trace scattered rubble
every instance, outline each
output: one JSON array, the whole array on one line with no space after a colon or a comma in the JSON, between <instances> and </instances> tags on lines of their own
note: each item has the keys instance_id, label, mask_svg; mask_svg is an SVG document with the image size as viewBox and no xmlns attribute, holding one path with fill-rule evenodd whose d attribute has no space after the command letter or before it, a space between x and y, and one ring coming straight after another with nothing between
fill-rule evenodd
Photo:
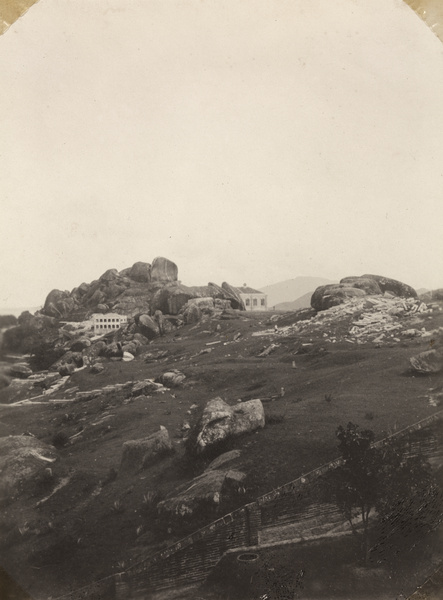
<instances>
[{"instance_id":1,"label":"scattered rubble","mask_svg":"<svg viewBox=\"0 0 443 600\"><path fill-rule=\"evenodd\" d=\"M353 298L347 302L319 312L313 317L288 325L253 333L252 336L287 336L297 334L310 334L321 333L326 342L335 343L344 341L358 344L373 342L377 344L399 342L403 339L424 337L443 332L443 327L436 331L428 331L424 328L419 329L411 326L421 324L420 317L433 313L433 308L416 298L402 298L384 295ZM337 323L342 323L346 326L345 320L350 321L345 333L337 328Z\"/></svg>"}]
</instances>

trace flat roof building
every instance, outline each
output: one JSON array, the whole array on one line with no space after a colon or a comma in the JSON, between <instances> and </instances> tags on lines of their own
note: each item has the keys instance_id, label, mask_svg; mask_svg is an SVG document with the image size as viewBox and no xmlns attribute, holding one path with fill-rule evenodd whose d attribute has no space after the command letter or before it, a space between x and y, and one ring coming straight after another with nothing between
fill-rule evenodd
<instances>
[{"instance_id":1,"label":"flat roof building","mask_svg":"<svg viewBox=\"0 0 443 600\"><path fill-rule=\"evenodd\" d=\"M94 334L98 335L110 332L110 331L118 329L127 323L128 319L127 315L122 315L115 313L105 313L107 314L94 313L92 316L93 322Z\"/></svg>"}]
</instances>

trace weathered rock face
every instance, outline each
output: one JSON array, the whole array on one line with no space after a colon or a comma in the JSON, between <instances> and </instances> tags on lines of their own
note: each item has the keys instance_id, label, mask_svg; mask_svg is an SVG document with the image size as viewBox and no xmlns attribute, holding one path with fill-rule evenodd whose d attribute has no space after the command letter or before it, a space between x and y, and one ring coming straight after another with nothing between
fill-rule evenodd
<instances>
[{"instance_id":1,"label":"weathered rock face","mask_svg":"<svg viewBox=\"0 0 443 600\"><path fill-rule=\"evenodd\" d=\"M246 476L244 472L232 470L210 470L197 477L185 485L180 487L173 497L167 499L159 503L157 507L160 513L166 512L178 515L184 517L198 511L203 502L213 504L215 509L226 496L231 496L237 493L242 483Z\"/></svg>"},{"instance_id":2,"label":"weathered rock face","mask_svg":"<svg viewBox=\"0 0 443 600\"><path fill-rule=\"evenodd\" d=\"M148 339L153 339L159 336L159 328L157 323L148 315L142 314L136 320L137 332L141 334Z\"/></svg>"},{"instance_id":3,"label":"weathered rock face","mask_svg":"<svg viewBox=\"0 0 443 600\"><path fill-rule=\"evenodd\" d=\"M417 298L417 293L414 288L402 282L389 278L377 275L367 274L362 276L362 278L371 279L377 282L382 292L383 293L387 292L399 297L410 298L408 297Z\"/></svg>"},{"instance_id":4,"label":"weathered rock face","mask_svg":"<svg viewBox=\"0 0 443 600\"><path fill-rule=\"evenodd\" d=\"M176 264L169 260L163 257L158 257L153 260L151 268L151 281L154 283L165 283L176 282L178 278L178 268Z\"/></svg>"},{"instance_id":5,"label":"weathered rock face","mask_svg":"<svg viewBox=\"0 0 443 600\"><path fill-rule=\"evenodd\" d=\"M364 291L368 295L373 295L382 294L382 290L378 284L374 279L363 277L347 277L340 280L340 284L350 285L354 288L360 289Z\"/></svg>"},{"instance_id":6,"label":"weathered rock face","mask_svg":"<svg viewBox=\"0 0 443 600\"><path fill-rule=\"evenodd\" d=\"M231 308L241 310L246 310L244 303L238 291L232 286L226 282L222 282L222 288L228 296L231 301Z\"/></svg>"},{"instance_id":7,"label":"weathered rock face","mask_svg":"<svg viewBox=\"0 0 443 600\"><path fill-rule=\"evenodd\" d=\"M172 451L173 446L167 430L163 427L159 431L145 438L136 440L129 440L123 444L123 450L120 468L120 472L129 472L139 470L147 467L162 459Z\"/></svg>"},{"instance_id":8,"label":"weathered rock face","mask_svg":"<svg viewBox=\"0 0 443 600\"><path fill-rule=\"evenodd\" d=\"M217 444L230 437L253 431L259 428L263 428L265 424L265 419L263 406L261 401L257 399L230 406L220 398L216 398L213 400L209 401L204 410L202 416L196 442L196 452L203 452L212 445Z\"/></svg>"},{"instance_id":9,"label":"weathered rock face","mask_svg":"<svg viewBox=\"0 0 443 600\"><path fill-rule=\"evenodd\" d=\"M366 295L365 291L346 284L328 284L330 285L321 286L316 289L311 299L311 307L318 311L325 310L334 306L345 303L349 299Z\"/></svg>"},{"instance_id":10,"label":"weathered rock face","mask_svg":"<svg viewBox=\"0 0 443 600\"><path fill-rule=\"evenodd\" d=\"M318 287L315 291L311 298L311 307L318 311L326 310L334 306L345 303L352 298L369 295L378 295L387 293L395 296L407 298L413 297L417 297L416 291L411 287L399 281L376 275L366 274L360 277L347 277L341 280L339 284L332 284Z\"/></svg>"},{"instance_id":11,"label":"weathered rock face","mask_svg":"<svg viewBox=\"0 0 443 600\"><path fill-rule=\"evenodd\" d=\"M45 301L43 309L43 313L49 316L53 317L58 318L62 316L65 310L65 302L69 297L69 292L60 290L54 289L48 295Z\"/></svg>"},{"instance_id":12,"label":"weathered rock face","mask_svg":"<svg viewBox=\"0 0 443 600\"><path fill-rule=\"evenodd\" d=\"M115 269L108 269L107 271L100 276L99 281L102 282L109 282L113 281L118 278L119 275L117 270Z\"/></svg>"},{"instance_id":13,"label":"weathered rock face","mask_svg":"<svg viewBox=\"0 0 443 600\"><path fill-rule=\"evenodd\" d=\"M151 266L149 263L141 262L136 262L128 272L128 277L133 280L143 283L150 283L151 279Z\"/></svg>"},{"instance_id":14,"label":"weathered rock face","mask_svg":"<svg viewBox=\"0 0 443 600\"><path fill-rule=\"evenodd\" d=\"M1 474L0 483L0 498L4 499L7 498L11 500L21 492L22 488L25 483L34 479L52 463L56 460L57 454L53 447L47 445L31 436L10 436L0 438L0 470Z\"/></svg>"},{"instance_id":15,"label":"weathered rock face","mask_svg":"<svg viewBox=\"0 0 443 600\"><path fill-rule=\"evenodd\" d=\"M241 455L241 450L235 449L224 453L220 455L211 462L205 470L206 471L214 470L218 470L222 467L227 468L225 467L229 464L232 469L232 463L238 462Z\"/></svg>"},{"instance_id":16,"label":"weathered rock face","mask_svg":"<svg viewBox=\"0 0 443 600\"><path fill-rule=\"evenodd\" d=\"M197 323L203 318L203 313L199 306L195 304L191 304L185 307L183 314L183 319L185 324L190 324Z\"/></svg>"},{"instance_id":17,"label":"weathered rock face","mask_svg":"<svg viewBox=\"0 0 443 600\"><path fill-rule=\"evenodd\" d=\"M151 312L158 310L165 314L177 315L185 304L190 300L196 297L199 293L196 288L189 288L181 284L172 284L158 290L153 296L152 301Z\"/></svg>"},{"instance_id":18,"label":"weathered rock face","mask_svg":"<svg viewBox=\"0 0 443 600\"><path fill-rule=\"evenodd\" d=\"M424 375L438 373L443 370L443 355L439 352L435 350L430 350L421 353L415 356L410 358L410 366L413 372Z\"/></svg>"}]
</instances>

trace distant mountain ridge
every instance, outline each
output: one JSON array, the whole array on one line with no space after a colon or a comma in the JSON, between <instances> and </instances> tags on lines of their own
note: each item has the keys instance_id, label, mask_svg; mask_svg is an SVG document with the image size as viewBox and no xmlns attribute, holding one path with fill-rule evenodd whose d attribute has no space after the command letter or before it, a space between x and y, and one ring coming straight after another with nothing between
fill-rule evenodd
<instances>
[{"instance_id":1,"label":"distant mountain ridge","mask_svg":"<svg viewBox=\"0 0 443 600\"><path fill-rule=\"evenodd\" d=\"M300 276L295 278L269 285L261 288L261 291L268 295L268 308L272 308L277 305L283 303L292 303L309 293L313 293L317 287L328 284L337 283L337 281L324 278L307 276ZM281 310L291 310L284 307Z\"/></svg>"}]
</instances>

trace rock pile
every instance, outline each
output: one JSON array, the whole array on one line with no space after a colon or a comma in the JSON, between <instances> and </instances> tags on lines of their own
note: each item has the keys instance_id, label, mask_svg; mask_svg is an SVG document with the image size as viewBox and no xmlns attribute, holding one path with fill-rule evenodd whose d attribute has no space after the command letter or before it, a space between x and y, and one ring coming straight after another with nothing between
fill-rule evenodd
<instances>
[{"instance_id":1,"label":"rock pile","mask_svg":"<svg viewBox=\"0 0 443 600\"><path fill-rule=\"evenodd\" d=\"M378 344L398 342L404 339L415 337L429 337L434 333L423 328L420 317L432 312L433 308L427 305L416 298L409 298L405 299L387 296L368 296L363 298L357 297L347 302L321 311L311 318L300 321L294 324L254 333L253 335L272 335L285 336L297 334L310 335L321 335L325 342L346 342L360 344L370 342Z\"/></svg>"},{"instance_id":2,"label":"rock pile","mask_svg":"<svg viewBox=\"0 0 443 600\"><path fill-rule=\"evenodd\" d=\"M326 310L332 307L345 303L354 298L358 298L370 295L382 295L387 293L392 296L406 298L417 298L417 293L412 287L399 281L392 279L376 275L367 274L360 277L348 277L344 278L337 284L332 284L318 287L312 296L311 301L311 307L318 311Z\"/></svg>"},{"instance_id":3,"label":"rock pile","mask_svg":"<svg viewBox=\"0 0 443 600\"><path fill-rule=\"evenodd\" d=\"M175 263L164 257L156 257L151 264L137 261L132 267L119 271L110 268L96 280L88 284L84 283L70 291L52 290L47 297L42 310L42 314L59 319L73 317L82 318L95 312L106 312L111 311L132 316L140 315L153 316L157 310L169 315L177 315L190 299L205 298L217 299L228 302L230 308L244 310L245 308L239 294L234 287L225 282L221 287L211 283L206 286L189 287L178 282L178 268ZM152 337L152 330L158 336L158 323L142 323L148 333L147 337Z\"/></svg>"}]
</instances>

